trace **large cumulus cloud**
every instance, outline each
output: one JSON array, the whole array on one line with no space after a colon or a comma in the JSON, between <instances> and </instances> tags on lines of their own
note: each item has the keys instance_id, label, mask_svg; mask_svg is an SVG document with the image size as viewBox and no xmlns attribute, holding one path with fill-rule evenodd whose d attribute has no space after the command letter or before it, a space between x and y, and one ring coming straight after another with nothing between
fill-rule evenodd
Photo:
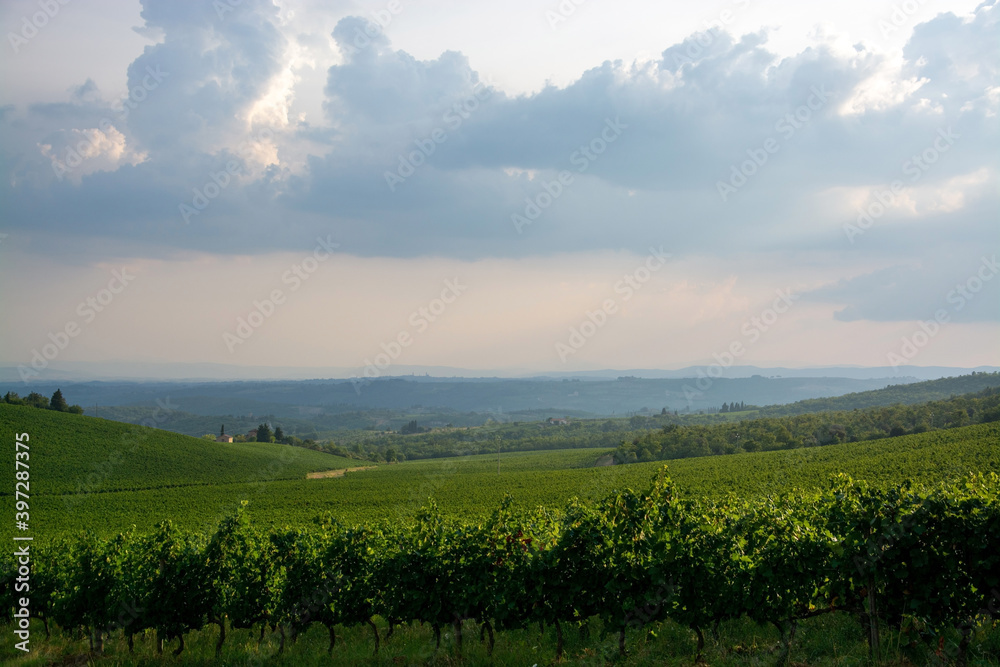
<instances>
[{"instance_id":1,"label":"large cumulus cloud","mask_svg":"<svg viewBox=\"0 0 1000 667\"><path fill-rule=\"evenodd\" d=\"M990 216L997 210L997 5L982 5L970 19L944 14L916 27L906 49L895 60L865 48L821 41L791 58L770 51L766 32L738 36L719 31L695 34L649 61L595 63L571 84L514 97L481 76L463 54L447 51L423 61L393 47L387 35L359 17L343 18L330 37L339 59L325 75L323 118L300 121L287 115L289 56L297 36L288 34L277 7L268 0L246 0L221 16L212 5L143 0L143 19L159 40L127 67L129 89L142 89L152 70L167 74L123 119L119 107L86 84L65 102L5 111L0 117L9 226L55 233L126 239L156 247L239 253L298 247L317 234L333 234L346 250L362 255L405 256L439 254L473 258L616 248L644 252L649 245L664 245L679 254L721 254L781 249L825 254L825 261L887 266L932 265L932 251L965 260L990 241ZM905 181L906 193L852 244L842 230L893 180ZM185 226L177 209L233 159L244 167L218 197ZM891 292L842 287L817 294L842 308L841 318L873 316L879 294L898 300ZM89 166L62 180L53 176L52 161L83 134L95 139ZM943 129L960 138L912 182L904 165L928 149ZM552 190L564 170L573 179L520 234L511 219ZM610 122L623 129L581 172L580 151L600 138ZM109 116L115 133L91 134ZM266 132L250 151L239 148Z\"/></svg>"},{"instance_id":2,"label":"large cumulus cloud","mask_svg":"<svg viewBox=\"0 0 1000 667\"><path fill-rule=\"evenodd\" d=\"M987 179L996 179L996 97L983 92L996 78L991 65L975 66L996 39L995 7L983 6L971 22L945 13L920 27L899 66L859 45L846 53L833 44L820 44L791 58L780 58L768 50L766 33L734 37L722 32L701 33L665 50L658 62L604 62L564 88L548 87L533 95L512 97L495 90L454 130L442 118L454 100L468 99L478 80L466 60L452 53L424 63L396 50L382 36L330 71L326 92L331 120L350 130L349 140L315 162L295 204L304 210L345 215L364 246L383 253L440 252L523 253L525 235L514 235L510 215L520 213L562 169L574 170L572 155L600 134L607 118L617 118L628 128L527 231L532 249L642 248L649 240L667 241L678 250L750 248L786 244L791 248L819 248L844 243L841 228L868 202L854 198L900 179L924 188L944 185L985 169ZM997 205L987 188L971 188L960 211L943 217L935 207L890 213L881 220L885 229L901 218L908 222L903 239L875 233L845 250L886 252L955 242L956 231L978 234L983 226L982 212ZM901 171L907 159L924 151L946 129L963 139L914 184ZM779 150L723 202L718 187L772 138ZM347 52L364 23L350 18L333 34ZM945 65L930 36L941 33L962 44ZM390 192L383 177L407 170L400 162L426 162ZM420 147L436 128L447 135L429 156ZM840 194L847 195L833 208L824 204Z\"/></svg>"}]
</instances>

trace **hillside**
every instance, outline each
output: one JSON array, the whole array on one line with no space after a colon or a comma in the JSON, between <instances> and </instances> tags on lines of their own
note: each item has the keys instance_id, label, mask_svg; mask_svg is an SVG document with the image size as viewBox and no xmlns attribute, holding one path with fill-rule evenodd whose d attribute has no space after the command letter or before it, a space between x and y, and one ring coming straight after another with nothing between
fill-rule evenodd
<instances>
[{"instance_id":1,"label":"hillside","mask_svg":"<svg viewBox=\"0 0 1000 667\"><path fill-rule=\"evenodd\" d=\"M944 399L963 394L978 392L990 387L1000 387L1000 372L974 372L968 375L897 385L890 385L881 389L851 393L831 397L807 399L788 404L768 406L759 410L758 416L785 416L825 411L841 411L901 404L908 405Z\"/></svg>"},{"instance_id":2,"label":"hillside","mask_svg":"<svg viewBox=\"0 0 1000 667\"><path fill-rule=\"evenodd\" d=\"M30 439L30 466L33 496L106 492L184 486L248 482L259 479L302 479L307 472L345 468L357 465L356 461L301 448L265 443L230 444L213 442L152 428L23 406L0 404L0 432L5 443L14 443L14 433L28 432ZM0 462L0 472L6 480L14 477L14 458L12 453ZM12 495L12 485L3 485L0 495Z\"/></svg>"},{"instance_id":3,"label":"hillside","mask_svg":"<svg viewBox=\"0 0 1000 667\"><path fill-rule=\"evenodd\" d=\"M693 460L672 467L650 488L656 465L578 468L596 452L533 452L500 459L507 471L497 473L492 457L399 464L334 480L272 482L247 509L247 520L231 517L240 500L227 485L93 495L89 513L57 530L51 520L58 512L32 514L50 536L73 531L75 538L32 542L32 613L45 618L51 637L36 622L32 647L41 645L46 664L77 664L85 634L74 630L90 622L101 650L100 628L130 600L135 611L121 633L107 632L105 657L89 655L92 664L427 664L522 664L547 645L557 656L544 664L589 664L598 650L616 665L691 664L690 650L739 657L723 664L818 664L812 644L794 662L774 654L792 637L770 631L798 623L798 643L834 640L830 645L842 664L945 664L930 654L988 603L997 565L998 476L966 477L971 472L998 469L1000 425L993 423L851 445ZM928 651L907 639L909 660L866 660L857 625L870 617L865 598L889 601L879 627L887 627L888 645L897 644L898 608L922 613L951 635L925 633ZM0 556L0 607L9 626L19 605L11 591L20 561L10 552ZM685 626L694 615L721 622L706 644ZM985 647L997 646L988 615L971 634ZM438 506L412 513L426 493L436 497ZM830 478L843 471L872 485ZM410 619L404 623L380 633L387 619ZM312 609L348 610L319 618ZM991 661L957 659L954 664L996 664ZM174 525L149 523L167 513ZM588 632L561 632L579 622ZM309 521L326 509L330 520ZM491 649L474 639L489 634ZM445 636L439 648L432 633ZM366 625L373 633L351 632Z\"/></svg>"},{"instance_id":4,"label":"hillside","mask_svg":"<svg viewBox=\"0 0 1000 667\"><path fill-rule=\"evenodd\" d=\"M681 426L670 423L659 431L651 431L619 446L615 454L616 461L624 463L762 451L785 450L878 439L960 427L976 423L1000 422L1000 389L988 388L979 392L958 396L945 400L910 405L896 404L891 406L839 411L818 412L779 417L761 417L712 425Z\"/></svg>"},{"instance_id":5,"label":"hillside","mask_svg":"<svg viewBox=\"0 0 1000 667\"><path fill-rule=\"evenodd\" d=\"M249 500L249 516L259 524L305 526L320 512L329 511L346 524L386 521L407 521L433 497L445 514L465 518L486 515L510 492L517 507L561 507L573 496L596 501L618 488L642 489L663 464L658 462L594 467L598 459L607 459L608 449L501 453L501 475L496 475L496 454L423 460L384 466L334 479L266 479L253 483L101 493L82 498L78 504L67 505L65 497L43 496L32 507L49 536L74 531L100 517L96 532L110 534L134 524L146 530L167 516L183 527L206 532L244 500ZM669 474L687 495L719 499L731 493L743 497L782 493L788 490L825 488L833 474L841 472L879 485L912 481L930 484L964 477L973 472L1000 472L1000 422L870 441L791 450L695 458L669 462Z\"/></svg>"},{"instance_id":6,"label":"hillside","mask_svg":"<svg viewBox=\"0 0 1000 667\"><path fill-rule=\"evenodd\" d=\"M366 452L389 459L395 454L407 460L494 452L499 439L505 451L552 450L564 449L622 447L618 462L630 462L825 445L837 442L866 440L1000 420L1000 389L988 388L978 392L941 400L908 405L876 406L863 409L807 413L780 417L760 416L757 410L701 415L662 414L613 419L570 419L568 424L556 425L537 422L491 423L480 427L441 429L407 435L367 432L355 434L351 442Z\"/></svg>"}]
</instances>

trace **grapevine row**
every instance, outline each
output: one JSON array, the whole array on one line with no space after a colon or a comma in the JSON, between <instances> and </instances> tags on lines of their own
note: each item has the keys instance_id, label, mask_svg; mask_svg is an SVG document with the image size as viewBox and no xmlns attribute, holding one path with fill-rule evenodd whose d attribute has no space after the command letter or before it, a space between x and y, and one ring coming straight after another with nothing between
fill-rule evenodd
<instances>
[{"instance_id":1,"label":"grapevine row","mask_svg":"<svg viewBox=\"0 0 1000 667\"><path fill-rule=\"evenodd\" d=\"M878 652L880 630L912 619L930 643L955 628L962 633L956 656L963 661L972 630L995 613L1000 592L1000 479L994 474L930 489L906 485L877 489L840 475L827 491L711 503L679 497L664 469L645 492L622 491L592 505L574 501L564 510L515 511L509 498L486 520L471 522L445 517L432 502L407 526L343 526L327 515L307 529L258 529L239 510L208 536L186 533L166 521L146 535L127 532L105 541L86 534L57 541L34 552L30 593L30 608L37 619L88 635L99 653L105 637L120 630L132 649L134 635L154 629L160 651L164 641L179 640L176 655L184 649L184 635L215 623L219 628L218 651L224 646L227 628L269 628L281 634L281 648L316 622L328 628L330 651L336 646L336 628L365 625L372 629L376 654L382 639L374 618L385 619L390 634L400 623L430 623L440 643L440 629L453 626L460 651L462 620L479 622L492 652L495 632L540 624L556 628L558 656L562 653L562 628L596 616L619 635L620 651L625 652L625 631L670 619L694 630L700 655L706 633L724 621L744 617L779 628L787 651L798 620L834 611L850 612L864 626L873 654ZM15 562L7 555L1 561L4 621L13 623Z\"/></svg>"}]
</instances>

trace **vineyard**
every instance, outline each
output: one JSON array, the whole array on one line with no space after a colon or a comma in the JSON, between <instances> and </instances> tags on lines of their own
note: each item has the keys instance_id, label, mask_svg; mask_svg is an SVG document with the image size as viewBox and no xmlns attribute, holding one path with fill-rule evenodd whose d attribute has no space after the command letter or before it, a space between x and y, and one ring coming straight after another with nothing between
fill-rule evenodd
<instances>
[{"instance_id":1,"label":"vineyard","mask_svg":"<svg viewBox=\"0 0 1000 667\"><path fill-rule=\"evenodd\" d=\"M207 532L244 500L251 502L246 512L253 523L263 526L306 526L319 512L330 512L347 526L387 520L410 521L431 496L446 516L483 519L509 493L518 509L562 506L573 496L596 501L617 488L641 488L661 464L649 463L595 467L594 463L608 454L608 449L501 453L501 473L497 474L496 455L478 455L384 465L337 479L305 480L305 472L293 480L284 477L285 468L268 465L240 482L184 485L129 491L104 491L101 485L90 487L92 493L49 492L48 476L33 485L32 518L46 528L38 539L71 533L86 525L96 535L107 537L134 526L145 532L167 517L184 530ZM842 472L877 485L897 484L909 479L923 484L960 479L972 472L1000 472L1000 421L881 440L790 450L687 459L670 462L671 476L685 496L719 500L731 493L746 497L796 490L823 489L832 474ZM287 446L283 449L292 454L334 457ZM123 467L109 470L108 487L114 487ZM10 524L0 524L0 538L9 540ZM252 446L282 447L260 443ZM152 431L151 438L163 432Z\"/></svg>"},{"instance_id":2,"label":"vineyard","mask_svg":"<svg viewBox=\"0 0 1000 667\"><path fill-rule=\"evenodd\" d=\"M994 626L999 527L996 523L1000 465L1000 422L995 421L869 441L679 460L643 494L617 490L644 487L662 464L594 465L611 459L611 449L501 452L499 474L496 453L404 462L331 479L306 480L306 472L347 467L356 462L296 447L264 443L212 443L143 427L17 406L0 406L0 425L39 434L33 462L31 517L40 530L31 546L32 645L50 657L24 665L64 663L81 650L106 648L112 664L150 664L162 644L184 664L205 664L221 648L220 664L315 664L308 656L341 664L526 664L551 662L558 654L575 663L641 665L671 657L686 664L700 653L713 664L812 660L846 650L858 660L901 651L917 664L1000 660L1000 634ZM12 622L12 553L0 554L4 618ZM815 650L816 637L830 632L841 643Z\"/></svg>"},{"instance_id":3,"label":"vineyard","mask_svg":"<svg viewBox=\"0 0 1000 667\"><path fill-rule=\"evenodd\" d=\"M57 540L33 554L31 613L45 624L86 637L98 654L110 636L123 636L130 650L149 632L157 651L184 652L185 637L210 625L218 627L216 651L223 651L228 631L251 628L278 634L280 653L315 623L327 629L329 652L336 656L338 629L370 628L370 651L376 655L400 625L430 625L440 648L442 630L450 633L452 651L462 652L462 628L474 622L489 653L506 632L535 626L555 628L554 658L562 658L565 633L594 621L618 640L619 653L629 653L626 630L652 631L667 620L690 629L696 657L721 623L743 618L779 629L783 654L791 650L799 622L825 614L849 615L862 627L873 657L879 658L883 633L905 630L909 650L926 658L964 662L979 631L992 627L1000 599L1000 479L993 473L945 486L922 488L905 484L878 489L840 475L822 492L711 502L684 497L662 470L646 492L617 492L592 505L573 501L563 510L516 511L506 500L481 522L447 518L431 503L412 523L346 527L327 515L306 528L261 530L237 510L208 535L185 532L165 521L149 533L125 532L103 541L88 534ZM4 622L13 624L15 561L8 552L2 558Z\"/></svg>"}]
</instances>

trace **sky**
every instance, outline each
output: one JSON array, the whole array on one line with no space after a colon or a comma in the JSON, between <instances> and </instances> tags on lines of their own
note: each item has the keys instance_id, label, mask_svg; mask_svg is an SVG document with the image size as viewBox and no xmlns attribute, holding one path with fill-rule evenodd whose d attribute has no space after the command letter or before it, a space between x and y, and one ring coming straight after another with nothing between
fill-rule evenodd
<instances>
[{"instance_id":1,"label":"sky","mask_svg":"<svg viewBox=\"0 0 1000 667\"><path fill-rule=\"evenodd\" d=\"M393 368L427 365L534 372L691 366L1000 365L1000 212L998 114L1000 107L1000 6L995 2L843 2L817 8L802 2L740 0L700 3L579 0L512 2L245 0L11 0L0 5L0 170L0 279L3 283L0 364L21 367L28 381L65 362L197 363L344 368L346 374L392 375Z\"/></svg>"}]
</instances>

